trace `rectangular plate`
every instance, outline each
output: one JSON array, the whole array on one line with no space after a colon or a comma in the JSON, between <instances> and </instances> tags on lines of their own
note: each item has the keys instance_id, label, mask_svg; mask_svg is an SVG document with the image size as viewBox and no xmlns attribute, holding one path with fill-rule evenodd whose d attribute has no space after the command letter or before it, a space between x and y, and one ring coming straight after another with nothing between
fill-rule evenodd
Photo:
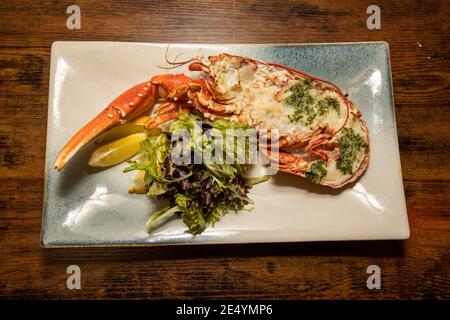
<instances>
[{"instance_id":1,"label":"rectangular plate","mask_svg":"<svg viewBox=\"0 0 450 320\"><path fill-rule=\"evenodd\" d=\"M104 170L94 170L86 165L94 146L88 146L73 159L61 173L52 170L52 164L58 151L72 135L119 94L135 84L142 82L157 74L167 73L156 66L164 63L165 44L101 42L55 42L52 46L46 158L46 186L42 232L42 245L46 247L73 246L100 246L202 243L233 243L350 240L405 239L410 236L403 189L394 111L388 44L381 42L328 44L278 45L227 45L175 44L170 47L170 56L183 52L181 59L199 55L208 55L226 52L290 66L336 83L360 109L369 127L371 143L371 157L368 169L358 181L341 190L333 190L315 185L299 177L278 172L269 182L255 186L250 195L256 204L251 212L231 213L196 238L189 234L181 220L174 220L149 235L145 229L147 217L159 206L155 201L144 196L126 193L132 183L134 173L122 174L123 164ZM188 72L185 67L170 72Z\"/></svg>"}]
</instances>

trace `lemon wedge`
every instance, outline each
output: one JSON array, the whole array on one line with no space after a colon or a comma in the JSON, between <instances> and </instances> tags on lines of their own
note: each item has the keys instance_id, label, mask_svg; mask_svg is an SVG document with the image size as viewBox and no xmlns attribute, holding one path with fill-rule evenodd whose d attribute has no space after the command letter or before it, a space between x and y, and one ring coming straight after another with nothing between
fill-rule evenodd
<instances>
[{"instance_id":1,"label":"lemon wedge","mask_svg":"<svg viewBox=\"0 0 450 320\"><path fill-rule=\"evenodd\" d=\"M107 167L115 165L124 161L135 155L139 151L140 147L140 142L146 139L147 136L146 133L135 133L106 144L96 149L92 154L88 162L89 166L94 167Z\"/></svg>"},{"instance_id":2,"label":"lemon wedge","mask_svg":"<svg viewBox=\"0 0 450 320\"><path fill-rule=\"evenodd\" d=\"M144 115L130 121L124 124L110 129L104 133L99 136L95 141L96 144L103 143L107 143L132 134L139 133L144 133L146 130L144 126L145 122L151 117Z\"/></svg>"},{"instance_id":3,"label":"lemon wedge","mask_svg":"<svg viewBox=\"0 0 450 320\"><path fill-rule=\"evenodd\" d=\"M146 115L142 115L132 120L131 121L130 123L138 125L144 126L144 125L150 118L150 116Z\"/></svg>"},{"instance_id":4,"label":"lemon wedge","mask_svg":"<svg viewBox=\"0 0 450 320\"><path fill-rule=\"evenodd\" d=\"M145 172L143 171L138 171L134 178L134 186L130 188L129 188L128 192L130 193L134 193L143 194L147 193L148 189L148 187L145 181Z\"/></svg>"}]
</instances>

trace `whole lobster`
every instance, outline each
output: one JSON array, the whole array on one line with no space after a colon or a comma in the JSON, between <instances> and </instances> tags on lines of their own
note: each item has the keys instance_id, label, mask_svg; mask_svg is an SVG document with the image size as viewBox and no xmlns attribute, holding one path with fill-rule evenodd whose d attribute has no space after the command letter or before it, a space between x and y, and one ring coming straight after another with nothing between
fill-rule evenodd
<instances>
[{"instance_id":1,"label":"whole lobster","mask_svg":"<svg viewBox=\"0 0 450 320\"><path fill-rule=\"evenodd\" d=\"M364 172L368 165L370 152L368 129L355 105L332 83L282 65L263 62L248 58L223 53L206 58L197 57L181 62L170 62L175 68L189 63L189 71L202 72L198 81L183 74L166 74L154 76L148 81L137 85L124 92L107 106L103 111L76 133L62 149L55 160L54 167L59 170L85 145L96 137L110 128L124 123L151 109L158 100L164 102L154 109L154 115L145 124L146 129L152 129L163 123L176 119L181 111L199 113L211 120L221 117L247 124L256 129L279 130L279 170L307 178L316 183L334 188L338 188L355 180Z\"/></svg>"}]
</instances>

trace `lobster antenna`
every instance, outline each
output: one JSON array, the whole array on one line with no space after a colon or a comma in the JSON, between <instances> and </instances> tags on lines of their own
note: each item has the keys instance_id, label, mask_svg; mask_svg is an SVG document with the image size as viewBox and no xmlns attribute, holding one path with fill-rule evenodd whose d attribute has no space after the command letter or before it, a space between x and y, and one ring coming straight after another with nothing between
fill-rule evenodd
<instances>
[{"instance_id":1,"label":"lobster antenna","mask_svg":"<svg viewBox=\"0 0 450 320\"><path fill-rule=\"evenodd\" d=\"M184 53L182 52L178 53L180 54L176 54L178 55L174 58L173 63L176 63L176 60Z\"/></svg>"},{"instance_id":2,"label":"lobster antenna","mask_svg":"<svg viewBox=\"0 0 450 320\"><path fill-rule=\"evenodd\" d=\"M191 62L195 60L195 57L181 62L176 62L177 59L183 54L182 52L177 55L174 59L173 61L170 61L168 57L168 51L170 46L170 42L166 47L165 56L166 63L170 64L172 66L166 67L165 67L157 65L158 68L165 69L174 69L184 65Z\"/></svg>"}]
</instances>

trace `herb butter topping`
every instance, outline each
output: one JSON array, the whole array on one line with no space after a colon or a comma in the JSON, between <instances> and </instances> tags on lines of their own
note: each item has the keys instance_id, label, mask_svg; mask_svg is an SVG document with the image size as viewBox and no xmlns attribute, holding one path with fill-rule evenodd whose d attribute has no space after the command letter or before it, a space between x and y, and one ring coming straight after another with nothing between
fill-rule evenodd
<instances>
[{"instance_id":1,"label":"herb butter topping","mask_svg":"<svg viewBox=\"0 0 450 320\"><path fill-rule=\"evenodd\" d=\"M361 135L354 132L352 128L344 128L338 139L340 147L340 155L336 165L339 170L344 174L352 174L355 161L358 159L358 155L361 149L367 148L367 146L363 139Z\"/></svg>"},{"instance_id":2,"label":"herb butter topping","mask_svg":"<svg viewBox=\"0 0 450 320\"><path fill-rule=\"evenodd\" d=\"M318 116L322 116L333 110L338 114L340 113L339 106L339 102L334 98L330 97L326 97L323 99L314 98L311 93L312 85L311 86L312 81L308 79L302 81L298 81L287 90L292 93L284 100L287 105L291 106L294 110L289 117L290 121L294 123L300 122L303 125L311 125Z\"/></svg>"}]
</instances>

